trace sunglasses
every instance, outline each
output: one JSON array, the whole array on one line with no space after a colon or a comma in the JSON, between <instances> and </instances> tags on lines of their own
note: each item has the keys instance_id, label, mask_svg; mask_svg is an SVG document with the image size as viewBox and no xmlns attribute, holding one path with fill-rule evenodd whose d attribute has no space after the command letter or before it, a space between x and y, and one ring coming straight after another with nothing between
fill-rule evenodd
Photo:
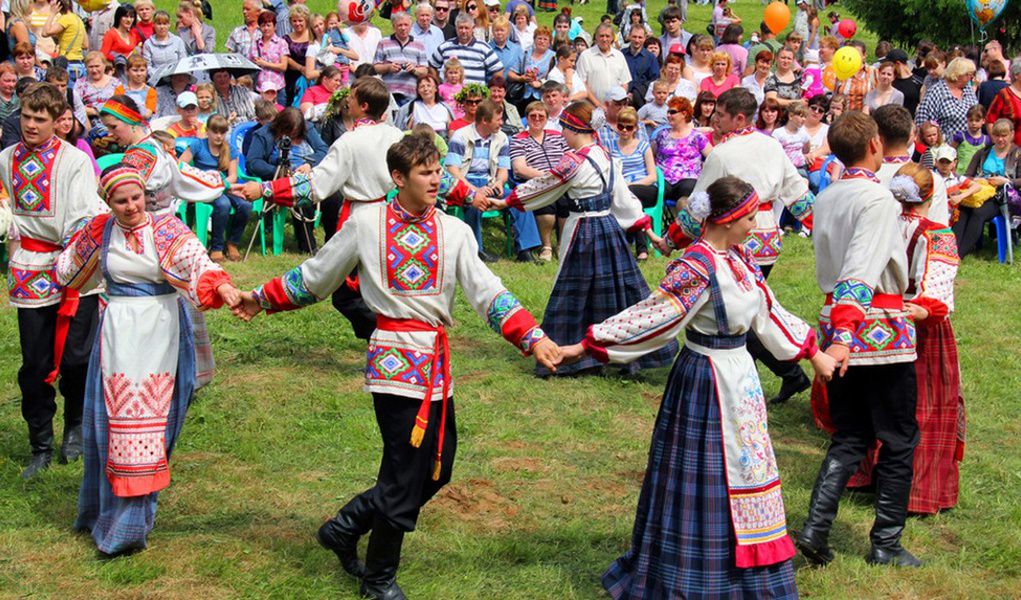
<instances>
[{"instance_id":1,"label":"sunglasses","mask_svg":"<svg viewBox=\"0 0 1021 600\"><path fill-rule=\"evenodd\" d=\"M821 114L825 113L825 111L823 107L817 105L809 106L809 110L815 113Z\"/></svg>"},{"instance_id":2,"label":"sunglasses","mask_svg":"<svg viewBox=\"0 0 1021 600\"><path fill-rule=\"evenodd\" d=\"M668 110L667 113L669 115L675 115L681 113L681 111L680 110L670 109L672 110Z\"/></svg>"},{"instance_id":3,"label":"sunglasses","mask_svg":"<svg viewBox=\"0 0 1021 600\"><path fill-rule=\"evenodd\" d=\"M476 105L480 104L482 100L480 99L467 99L462 102L462 103L466 105Z\"/></svg>"},{"instance_id":4,"label":"sunglasses","mask_svg":"<svg viewBox=\"0 0 1021 600\"><path fill-rule=\"evenodd\" d=\"M435 12L449 12L449 7L443 6L436 6L434 9Z\"/></svg>"},{"instance_id":5,"label":"sunglasses","mask_svg":"<svg viewBox=\"0 0 1021 600\"><path fill-rule=\"evenodd\" d=\"M624 125L618 124L618 129L623 132L628 132L633 131L637 128L633 125Z\"/></svg>"},{"instance_id":6,"label":"sunglasses","mask_svg":"<svg viewBox=\"0 0 1021 600\"><path fill-rule=\"evenodd\" d=\"M530 119L540 120L545 120L547 119L547 115L543 113L533 113L528 115L529 120Z\"/></svg>"},{"instance_id":7,"label":"sunglasses","mask_svg":"<svg viewBox=\"0 0 1021 600\"><path fill-rule=\"evenodd\" d=\"M467 11L477 10L478 6L476 5L467 5L466 8Z\"/></svg>"}]
</instances>

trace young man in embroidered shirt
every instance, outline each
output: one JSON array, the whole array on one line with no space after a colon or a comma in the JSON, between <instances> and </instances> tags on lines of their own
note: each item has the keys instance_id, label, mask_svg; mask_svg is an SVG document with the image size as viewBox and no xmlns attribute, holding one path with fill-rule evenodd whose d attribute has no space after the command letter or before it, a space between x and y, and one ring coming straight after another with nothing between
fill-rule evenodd
<instances>
[{"instance_id":1,"label":"young man in embroidered shirt","mask_svg":"<svg viewBox=\"0 0 1021 600\"><path fill-rule=\"evenodd\" d=\"M64 96L51 84L39 84L21 97L21 141L0 152L0 178L11 203L15 226L21 237L21 244L10 259L9 288L10 302L17 308L22 360L18 381L22 396L22 414L28 425L32 457L21 477L29 479L50 466L53 446L53 417L56 412L54 381L60 375L59 389L64 399L64 430L60 459L65 462L77 459L82 453L81 424L86 373L97 321L98 296L78 294L59 285L54 272L57 256L71 236L88 218L105 211L97 192L97 182L87 156L78 149L59 140L55 134L55 120L69 108Z\"/></svg>"},{"instance_id":2,"label":"young man in embroidered shirt","mask_svg":"<svg viewBox=\"0 0 1021 600\"><path fill-rule=\"evenodd\" d=\"M915 328L902 299L909 283L906 245L899 227L900 205L875 174L883 162L883 148L874 119L861 112L848 112L833 124L827 134L831 150L847 168L841 179L828 186L815 201L815 240L817 282L827 299L820 315L821 347L838 361L840 371L826 386L834 432L814 488L805 524L795 543L810 562L824 565L834 558L827 542L843 489L876 439L883 442L875 470L876 483L875 520L871 532L871 550L866 559L868 563L915 567L922 563L899 544L907 514L915 447L920 437L916 419Z\"/></svg>"},{"instance_id":3,"label":"young man in embroidered shirt","mask_svg":"<svg viewBox=\"0 0 1021 600\"><path fill-rule=\"evenodd\" d=\"M883 164L876 173L882 184L887 184L904 164L912 161L910 147L914 130L913 117L907 109L899 105L884 105L871 113L877 125L883 148ZM928 213L927 218L942 225L949 225L950 211L946 186L942 178L934 174L934 190Z\"/></svg>"},{"instance_id":4,"label":"young man in embroidered shirt","mask_svg":"<svg viewBox=\"0 0 1021 600\"><path fill-rule=\"evenodd\" d=\"M389 149L386 162L399 191L396 199L359 209L317 255L286 274L244 295L244 309L236 311L245 320L262 311L292 310L318 302L343 284L345 275L358 267L365 303L379 317L368 347L365 390L371 391L384 448L377 484L353 499L317 532L320 543L337 554L345 571L362 579L361 593L372 598L405 598L395 580L403 535L414 530L421 507L450 480L456 442L449 349L445 327L451 325L456 283L460 283L468 301L503 337L546 367L556 369L560 349L543 333L534 320L479 258L473 232L458 219L434 208L441 178L439 155L432 138L413 134ZM372 530L364 566L357 558L357 539Z\"/></svg>"}]
</instances>

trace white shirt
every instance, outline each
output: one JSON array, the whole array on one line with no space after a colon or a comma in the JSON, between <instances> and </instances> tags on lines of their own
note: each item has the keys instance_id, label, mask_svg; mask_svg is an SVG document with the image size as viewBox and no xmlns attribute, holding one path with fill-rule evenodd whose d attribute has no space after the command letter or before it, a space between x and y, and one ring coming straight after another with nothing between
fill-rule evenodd
<instances>
[{"instance_id":1,"label":"white shirt","mask_svg":"<svg viewBox=\"0 0 1021 600\"><path fill-rule=\"evenodd\" d=\"M605 55L595 46L582 52L576 64L576 74L588 87L593 96L601 102L609 90L615 86L620 86L626 89L632 78L623 54L618 50L611 48Z\"/></svg>"}]
</instances>

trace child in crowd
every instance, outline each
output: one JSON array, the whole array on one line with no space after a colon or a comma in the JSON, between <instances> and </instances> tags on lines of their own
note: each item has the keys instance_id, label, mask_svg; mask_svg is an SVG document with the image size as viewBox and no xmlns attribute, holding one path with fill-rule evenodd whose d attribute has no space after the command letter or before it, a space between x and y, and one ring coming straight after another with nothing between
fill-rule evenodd
<instances>
[{"instance_id":1,"label":"child in crowd","mask_svg":"<svg viewBox=\"0 0 1021 600\"><path fill-rule=\"evenodd\" d=\"M963 176L975 153L992 143L989 135L985 133L984 129L986 113L985 108L980 104L976 104L967 111L967 131L957 133L948 144L956 150L957 162L956 173Z\"/></svg>"},{"instance_id":2,"label":"child in crowd","mask_svg":"<svg viewBox=\"0 0 1021 600\"><path fill-rule=\"evenodd\" d=\"M215 113L214 99L215 89L211 83L203 83L196 86L195 92L198 103L198 118L203 124L207 123L209 118Z\"/></svg>"},{"instance_id":3,"label":"child in crowd","mask_svg":"<svg viewBox=\"0 0 1021 600\"><path fill-rule=\"evenodd\" d=\"M775 130L782 128L785 123L786 111L775 98L766 98L759 108L758 115L755 125L756 129L767 135L772 135Z\"/></svg>"},{"instance_id":4,"label":"child in crowd","mask_svg":"<svg viewBox=\"0 0 1021 600\"><path fill-rule=\"evenodd\" d=\"M667 124L667 100L670 93L670 86L665 80L658 80L653 83L653 101L645 104L638 110L637 116L643 126L645 126L650 134L655 128Z\"/></svg>"},{"instance_id":5,"label":"child in crowd","mask_svg":"<svg viewBox=\"0 0 1021 600\"><path fill-rule=\"evenodd\" d=\"M709 90L699 92L694 107L694 123L697 128L707 128L711 127L712 116L715 111L716 105L716 96Z\"/></svg>"},{"instance_id":6,"label":"child in crowd","mask_svg":"<svg viewBox=\"0 0 1021 600\"><path fill-rule=\"evenodd\" d=\"M802 101L795 101L787 106L787 122L784 126L774 130L772 136L780 142L785 152L801 175L807 179L808 175L806 164L805 154L810 150L810 137L804 128L804 123L807 116L807 107Z\"/></svg>"},{"instance_id":7,"label":"child in crowd","mask_svg":"<svg viewBox=\"0 0 1021 600\"><path fill-rule=\"evenodd\" d=\"M198 101L195 92L186 91L177 98L178 113L181 119L171 125L166 129L173 137L178 138L188 137L191 138L206 138L205 125L198 118Z\"/></svg>"},{"instance_id":8,"label":"child in crowd","mask_svg":"<svg viewBox=\"0 0 1021 600\"><path fill-rule=\"evenodd\" d=\"M260 98L274 104L278 112L282 110L285 107L278 102L279 94L281 86L277 81L267 79L262 81L259 85L259 92Z\"/></svg>"},{"instance_id":9,"label":"child in crowd","mask_svg":"<svg viewBox=\"0 0 1021 600\"><path fill-rule=\"evenodd\" d=\"M962 200L981 190L980 184L958 173L959 154L955 149L949 146L942 146L934 152L935 165L938 175L942 177L946 186L948 199L951 210L950 225L958 221L959 213L958 207Z\"/></svg>"},{"instance_id":10,"label":"child in crowd","mask_svg":"<svg viewBox=\"0 0 1021 600\"><path fill-rule=\"evenodd\" d=\"M457 94L463 87L464 73L464 69L461 63L455 58L451 58L444 66L444 81L439 87L439 94L442 100L451 108L454 113L455 118L462 118L464 115L462 109L454 99Z\"/></svg>"},{"instance_id":11,"label":"child in crowd","mask_svg":"<svg viewBox=\"0 0 1021 600\"><path fill-rule=\"evenodd\" d=\"M326 31L324 35L323 45L336 57L334 65L341 71L343 86L347 86L349 82L350 68L351 61L359 59L357 53L350 49L348 36L343 30L339 15L335 12L331 12L326 15Z\"/></svg>"},{"instance_id":12,"label":"child in crowd","mask_svg":"<svg viewBox=\"0 0 1021 600\"><path fill-rule=\"evenodd\" d=\"M133 54L127 57L126 66L126 82L116 87L114 93L126 95L133 99L139 107L142 117L147 119L153 116L157 109L158 95L156 89L148 85L148 63L140 54Z\"/></svg>"},{"instance_id":13,"label":"child in crowd","mask_svg":"<svg viewBox=\"0 0 1021 600\"><path fill-rule=\"evenodd\" d=\"M929 121L919 125L912 161L923 165L930 169L934 169L933 150L936 148L944 145L944 139L939 125L933 122Z\"/></svg>"}]
</instances>

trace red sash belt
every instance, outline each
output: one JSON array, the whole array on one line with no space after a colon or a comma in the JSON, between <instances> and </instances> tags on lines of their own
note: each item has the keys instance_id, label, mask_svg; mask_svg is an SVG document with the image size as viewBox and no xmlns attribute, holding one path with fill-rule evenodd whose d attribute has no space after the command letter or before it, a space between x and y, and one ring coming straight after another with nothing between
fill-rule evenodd
<instances>
[{"instance_id":1,"label":"red sash belt","mask_svg":"<svg viewBox=\"0 0 1021 600\"><path fill-rule=\"evenodd\" d=\"M903 300L902 296L895 294L875 294L871 301L871 307L875 308L899 310L903 310ZM832 292L826 295L825 305L833 305Z\"/></svg>"},{"instance_id":2,"label":"red sash belt","mask_svg":"<svg viewBox=\"0 0 1021 600\"><path fill-rule=\"evenodd\" d=\"M433 392L441 361L443 372L441 419L439 426L438 438L432 480L440 480L441 461L445 432L445 425L451 376L449 343L445 328L441 326L433 326L415 319L398 319L377 315L376 329L383 331L400 332L432 332L436 334L433 349L433 354L427 391L420 406L411 435L410 444L417 448L421 446L428 425Z\"/></svg>"},{"instance_id":3,"label":"red sash belt","mask_svg":"<svg viewBox=\"0 0 1021 600\"><path fill-rule=\"evenodd\" d=\"M353 201L349 199L344 199L341 206L335 231L339 232L343 225L350 217L352 206L354 202L362 202L368 204L372 204L386 200L386 196L375 199L366 201ZM357 274L350 274L345 281L347 287L354 291L359 291L359 282Z\"/></svg>"},{"instance_id":4,"label":"red sash belt","mask_svg":"<svg viewBox=\"0 0 1021 600\"><path fill-rule=\"evenodd\" d=\"M52 384L59 374L59 370L71 321L76 313L79 305L79 292L73 289L63 288L62 295L57 314L54 342L54 367L45 379L45 383ZM49 242L25 237L21 237L21 247L29 251L41 253L58 252L64 250L62 246Z\"/></svg>"},{"instance_id":5,"label":"red sash belt","mask_svg":"<svg viewBox=\"0 0 1021 600\"><path fill-rule=\"evenodd\" d=\"M758 207L758 212L769 212L773 210L773 205L772 201L768 202L760 203Z\"/></svg>"}]
</instances>

